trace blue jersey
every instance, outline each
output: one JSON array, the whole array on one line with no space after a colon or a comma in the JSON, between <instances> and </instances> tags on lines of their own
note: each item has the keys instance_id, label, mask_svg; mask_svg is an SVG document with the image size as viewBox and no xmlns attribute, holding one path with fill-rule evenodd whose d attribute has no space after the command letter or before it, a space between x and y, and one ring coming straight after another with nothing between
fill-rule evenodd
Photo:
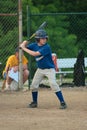
<instances>
[{"instance_id":1,"label":"blue jersey","mask_svg":"<svg viewBox=\"0 0 87 130\"><path fill-rule=\"evenodd\" d=\"M49 45L47 43L42 46L38 46L38 45L35 41L35 43L30 44L26 47L29 49L33 51L39 51L41 55L35 57L37 64L38 68L42 69L46 69L55 68L54 62L53 62L52 58L52 54L51 49Z\"/></svg>"}]
</instances>

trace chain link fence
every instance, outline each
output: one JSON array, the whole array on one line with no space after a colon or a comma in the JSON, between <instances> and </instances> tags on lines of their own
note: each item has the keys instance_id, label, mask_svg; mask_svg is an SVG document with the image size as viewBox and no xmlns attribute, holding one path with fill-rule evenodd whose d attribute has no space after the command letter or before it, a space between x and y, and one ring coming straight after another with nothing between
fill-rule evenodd
<instances>
[{"instance_id":1,"label":"chain link fence","mask_svg":"<svg viewBox=\"0 0 87 130\"><path fill-rule=\"evenodd\" d=\"M84 54L84 57L87 57L87 46L86 48L87 40L87 13L47 13L33 14L29 13L32 11L28 10L27 11L26 13L28 14L26 17L27 20L23 19L23 27L25 23L27 26L26 31L28 39L30 35L31 35L38 29L39 25L45 21L47 22L47 27L45 28L49 36L48 43L50 44L52 51L52 53L56 53L58 59L61 58L77 58L78 54L80 50L83 50ZM2 72L5 66L6 61L8 57L14 53L15 49L18 45L18 0L9 0L9 4L8 5L8 0L0 0L0 7L1 5L0 12L0 46L1 44L0 51L0 61L2 64L0 68L0 76L2 79ZM34 58L32 57L29 62L30 62L30 68L31 80L36 70L36 64ZM63 75L63 83L72 83L73 81L73 74L67 74L67 73ZM70 69L69 67L67 71L70 70L74 71L74 68ZM85 82L87 82L86 78L87 76L85 73ZM57 75L59 81L60 76L61 75ZM24 35L23 38L26 38L26 36ZM26 34L25 32L22 34L25 34ZM80 78L77 80L81 80ZM28 21L27 22L27 23L24 22ZM34 39L31 40L34 41ZM62 69L65 70L67 69Z\"/></svg>"},{"instance_id":2,"label":"chain link fence","mask_svg":"<svg viewBox=\"0 0 87 130\"><path fill-rule=\"evenodd\" d=\"M0 76L2 79L2 72L5 66L7 60L10 55L14 54L15 50L15 49L18 45L18 0L9 0L9 3L8 0L0 0L0 47L1 45L0 50L0 60L1 64L0 71Z\"/></svg>"},{"instance_id":3,"label":"chain link fence","mask_svg":"<svg viewBox=\"0 0 87 130\"><path fill-rule=\"evenodd\" d=\"M47 26L45 29L47 32L49 36L48 43L50 44L52 51L52 53L56 53L58 59L65 58L76 58L76 60L79 54L79 51L83 51L84 57L83 59L87 57L87 49L86 45L87 41L87 21L86 23L87 17L87 13L47 13L33 14L29 14L29 11L28 13L29 15L28 16L30 21L28 21L30 24L30 35L31 35L38 29L39 25L45 21L47 22ZM61 84L61 80L60 78L62 75L63 81L62 79L62 84L67 84L67 83L72 85L74 82L76 86L85 86L85 85L87 81L86 79L87 75L84 71L86 71L87 67L87 64L84 60L83 63L78 64L77 69L75 67L76 62L73 66L73 68L66 68L66 67L61 70L66 71L73 71L73 73L71 73L57 74L59 84ZM31 63L32 63L31 67L31 71L32 77L36 69L35 62L33 58L32 59ZM81 61L81 57L79 57L80 62ZM77 79L78 79L78 83L76 83ZM86 63L86 67L85 64L85 62ZM34 40L33 38L32 41ZM73 60L72 61L73 63ZM76 61L77 63L77 60ZM75 80L76 78L76 81ZM85 83L82 83L83 82Z\"/></svg>"}]
</instances>

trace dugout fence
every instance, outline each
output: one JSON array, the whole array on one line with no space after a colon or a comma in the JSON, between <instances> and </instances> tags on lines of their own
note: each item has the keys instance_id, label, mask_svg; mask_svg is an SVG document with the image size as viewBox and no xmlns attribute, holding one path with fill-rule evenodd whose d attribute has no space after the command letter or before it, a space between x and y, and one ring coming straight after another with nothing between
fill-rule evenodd
<instances>
[{"instance_id":1,"label":"dugout fence","mask_svg":"<svg viewBox=\"0 0 87 130\"><path fill-rule=\"evenodd\" d=\"M13 1L13 2L10 0L8 5L8 0L5 1L1 0L0 1L0 46L1 44L0 51L0 62L2 63L1 72L2 72L5 66L6 61L9 56L14 53L15 49L18 44L18 4L17 0ZM2 73L0 73L0 77L2 77Z\"/></svg>"},{"instance_id":2,"label":"dugout fence","mask_svg":"<svg viewBox=\"0 0 87 130\"><path fill-rule=\"evenodd\" d=\"M21 0L8 0L10 1L6 0L1 0L0 3L0 46L1 44L0 51L0 61L2 65L0 70L1 74L0 72L0 77L2 80L2 73L5 67L6 63L7 60L9 56L14 54L15 52L16 46L17 48L22 41L22 5ZM22 57L21 58L22 54L22 50L20 48L19 53L19 72L20 70L19 77L19 87L23 86L22 85L22 81L23 83L22 78L23 80L22 75L22 63L20 62Z\"/></svg>"}]
</instances>

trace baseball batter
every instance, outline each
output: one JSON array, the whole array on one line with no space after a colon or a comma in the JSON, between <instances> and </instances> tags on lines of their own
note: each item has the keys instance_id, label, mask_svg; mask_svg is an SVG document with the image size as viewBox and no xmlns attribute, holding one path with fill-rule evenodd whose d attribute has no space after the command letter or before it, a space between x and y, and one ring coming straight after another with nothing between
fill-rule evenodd
<instances>
[{"instance_id":1,"label":"baseball batter","mask_svg":"<svg viewBox=\"0 0 87 130\"><path fill-rule=\"evenodd\" d=\"M29 105L28 107L30 108L34 108L38 107L38 88L40 83L44 77L45 75L48 78L49 82L50 85L52 89L55 93L60 102L60 109L64 109L68 107L67 106L66 104L63 96L59 86L56 81L55 66L52 59L52 54L50 46L47 42L48 40L48 36L45 30L41 29L39 30L37 30L35 34L35 40L37 40L33 43L29 44L28 41L25 40L20 46L24 51L35 57L35 58L37 65L37 69L34 76L32 83L30 88L32 92L32 101Z\"/></svg>"}]
</instances>

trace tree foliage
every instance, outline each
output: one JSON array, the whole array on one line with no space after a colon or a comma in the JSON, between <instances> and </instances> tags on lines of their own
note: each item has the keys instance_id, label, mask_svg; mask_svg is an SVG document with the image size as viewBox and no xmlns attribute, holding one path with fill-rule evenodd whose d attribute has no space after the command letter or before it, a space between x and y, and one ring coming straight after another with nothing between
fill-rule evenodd
<instances>
[{"instance_id":1,"label":"tree foliage","mask_svg":"<svg viewBox=\"0 0 87 130\"><path fill-rule=\"evenodd\" d=\"M73 16L72 14L68 15L66 12L70 13L74 12L81 12L79 13L86 12L87 10L87 4L86 0L81 1L81 0L58 0L43 0L45 1L39 0L38 1L32 0L22 0L22 5L23 23L23 38L24 40L27 36L27 13L27 7L29 4L30 15L33 14L38 14L43 13L41 14L47 13L65 13L64 15L60 15L60 14L58 16L54 15L45 15L39 16L41 15L35 16L31 16L31 20L30 35L36 31L38 27L42 22L46 20L48 24L48 25L47 29L46 29L49 36L49 41L47 41L51 44L53 51L54 51L59 54L60 54L61 57L68 57L68 54L69 54L70 57L74 57L79 49L81 48L85 49L85 55L87 56L86 52L87 50L86 44L87 40L87 17L87 13L84 15L74 14ZM1 39L5 42L3 43L7 43L7 41L6 36L7 38L9 34L13 34L12 30L13 31L16 30L15 24L15 20L13 17L7 18L9 17L0 17L0 37L3 37L4 35L4 40L3 38ZM15 0L9 0L8 2L4 2L4 0L1 0L0 3L1 9L0 7L0 12L3 13L7 13L5 12L12 13L16 13L18 8L17 3L17 1L15 5ZM56 48L55 44L58 44L58 48ZM71 54L67 53L69 51L73 52ZM10 35L10 39L12 39L12 35ZM9 50L8 47L9 46L6 46L7 50ZM12 23L12 26L10 26L10 23ZM6 28L3 27L5 26ZM78 20L77 18L78 16ZM9 25L9 29L8 27Z\"/></svg>"},{"instance_id":2,"label":"tree foliage","mask_svg":"<svg viewBox=\"0 0 87 130\"><path fill-rule=\"evenodd\" d=\"M26 39L27 37L27 33L30 29L30 35L31 35L37 30L39 26L43 21L47 21L48 24L46 30L49 36L48 43L51 45L52 51L53 52L57 53L58 57L76 57L79 49L83 49L86 57L87 55L87 45L86 47L87 41L87 0L41 0L35 1L37 0L22 0L23 28L23 39ZM17 44L18 30L17 25L18 27L18 22L17 17L9 16L11 17L0 16L0 41L1 47L4 49L0 49L0 58L4 52L3 60L2 58L0 61L3 63L5 63L8 56L14 52L14 46L18 45ZM0 0L0 13L18 13L18 0L11 0L3 1L5 0ZM30 16L29 22L27 18L27 16ZM9 49L11 45L12 43L12 47L13 48ZM27 12L28 8L29 5L29 12ZM34 67L32 68L35 68L35 64L33 64ZM28 27L28 24L30 24L30 27ZM16 20L16 24L15 22Z\"/></svg>"}]
</instances>

